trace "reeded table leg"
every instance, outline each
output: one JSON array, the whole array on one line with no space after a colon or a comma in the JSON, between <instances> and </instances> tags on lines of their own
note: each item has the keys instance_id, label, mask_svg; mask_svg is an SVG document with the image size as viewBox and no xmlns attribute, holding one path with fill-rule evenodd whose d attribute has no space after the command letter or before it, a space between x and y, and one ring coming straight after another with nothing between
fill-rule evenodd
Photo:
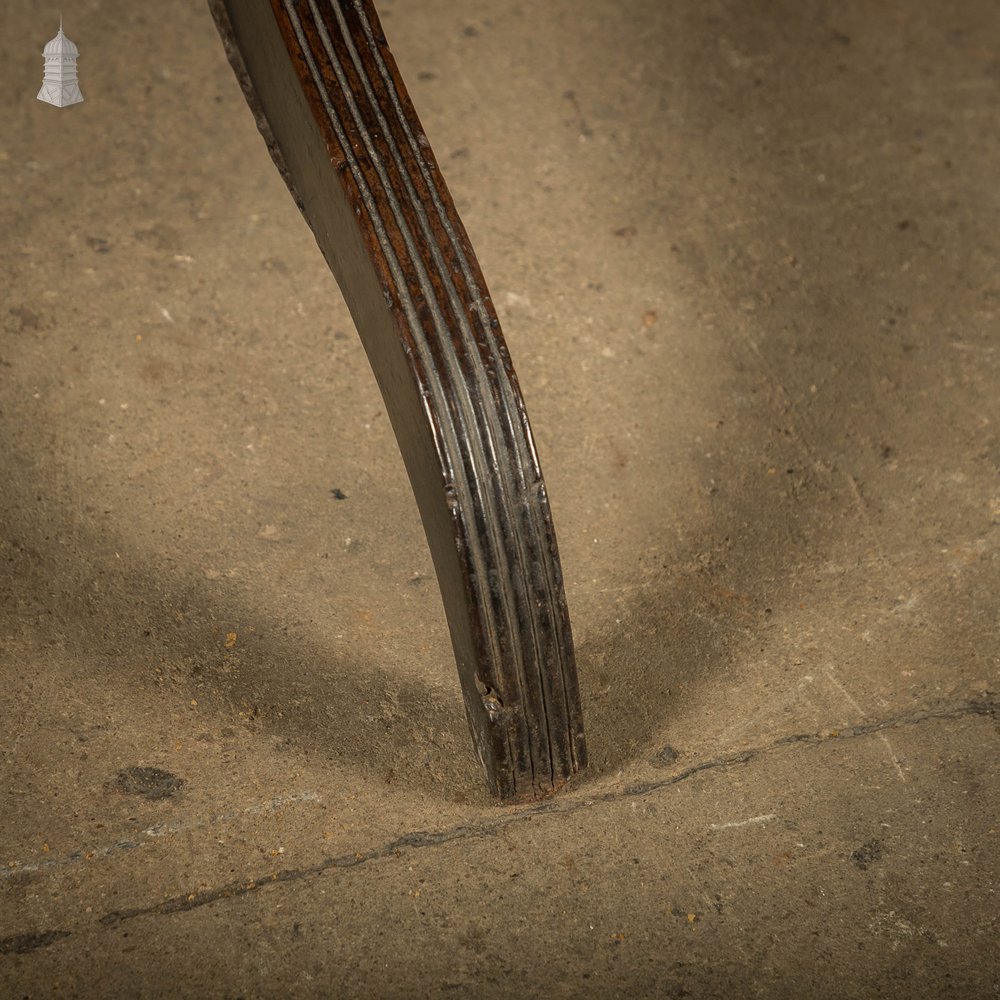
<instances>
[{"instance_id":1,"label":"reeded table leg","mask_svg":"<svg viewBox=\"0 0 1000 1000\"><path fill-rule=\"evenodd\" d=\"M501 330L475 255L405 89L370 0L208 0L229 57L269 149L341 287L380 386L420 510L444 602L472 734L492 792L503 800L525 800L552 792L587 762L570 626L550 510L523 403Z\"/></svg>"}]
</instances>

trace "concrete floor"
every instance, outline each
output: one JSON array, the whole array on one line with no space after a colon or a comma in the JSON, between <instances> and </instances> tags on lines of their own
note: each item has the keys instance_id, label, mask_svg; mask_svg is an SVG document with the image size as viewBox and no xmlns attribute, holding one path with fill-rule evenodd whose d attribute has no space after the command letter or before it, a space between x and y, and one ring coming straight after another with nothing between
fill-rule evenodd
<instances>
[{"instance_id":1,"label":"concrete floor","mask_svg":"<svg viewBox=\"0 0 1000 1000\"><path fill-rule=\"evenodd\" d=\"M372 376L334 282L263 147L203 4L83 0L61 7L67 33L79 46L83 104L59 110L34 100L59 10L8 0L0 41L0 455L0 671L0 996L1000 997L998 610L1000 575L1000 22L994 0L628 0L383 0L384 25L484 266L527 398L552 499L573 616L593 765L569 790L539 807L497 808L486 797L471 749L436 585L409 487Z\"/></svg>"}]
</instances>

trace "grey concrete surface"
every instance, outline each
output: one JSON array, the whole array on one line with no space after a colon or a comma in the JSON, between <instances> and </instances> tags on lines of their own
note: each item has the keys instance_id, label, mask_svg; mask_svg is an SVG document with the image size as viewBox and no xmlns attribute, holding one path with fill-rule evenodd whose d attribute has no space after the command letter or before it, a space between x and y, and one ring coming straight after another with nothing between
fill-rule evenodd
<instances>
[{"instance_id":1,"label":"grey concrete surface","mask_svg":"<svg viewBox=\"0 0 1000 1000\"><path fill-rule=\"evenodd\" d=\"M62 7L66 32L79 46L83 104L60 110L34 100L58 10L11 0L0 33L0 678L0 993L5 996L1000 997L997 722L1000 474L1000 16L993 1L548 0L384 0L384 26L485 268L526 396L553 502L576 637L593 766L571 789L541 806L500 809L488 802L472 755L438 595L416 512L374 382L335 284L265 152L202 4L84 0Z\"/></svg>"}]
</instances>

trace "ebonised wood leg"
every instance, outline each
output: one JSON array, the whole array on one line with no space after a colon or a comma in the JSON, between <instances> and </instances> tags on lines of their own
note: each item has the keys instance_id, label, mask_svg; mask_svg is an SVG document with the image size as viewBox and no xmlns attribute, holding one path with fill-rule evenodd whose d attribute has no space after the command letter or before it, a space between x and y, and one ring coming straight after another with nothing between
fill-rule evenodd
<instances>
[{"instance_id":1,"label":"ebonised wood leg","mask_svg":"<svg viewBox=\"0 0 1000 1000\"><path fill-rule=\"evenodd\" d=\"M571 633L550 510L524 406L500 326L475 255L391 55L370 0L208 0L231 62L271 154L341 287L381 389L418 504L441 589L475 747L493 793L502 800L527 800L556 790L587 762Z\"/></svg>"}]
</instances>

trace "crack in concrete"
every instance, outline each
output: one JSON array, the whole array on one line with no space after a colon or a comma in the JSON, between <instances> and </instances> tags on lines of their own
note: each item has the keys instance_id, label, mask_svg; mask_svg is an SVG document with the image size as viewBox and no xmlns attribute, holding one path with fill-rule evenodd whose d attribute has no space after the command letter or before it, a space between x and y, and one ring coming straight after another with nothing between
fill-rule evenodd
<instances>
[{"instance_id":1,"label":"crack in concrete","mask_svg":"<svg viewBox=\"0 0 1000 1000\"><path fill-rule=\"evenodd\" d=\"M71 935L71 931L61 930L49 930L51 931L18 934L0 939L0 955L7 954L24 954L66 938Z\"/></svg>"},{"instance_id":2,"label":"crack in concrete","mask_svg":"<svg viewBox=\"0 0 1000 1000\"><path fill-rule=\"evenodd\" d=\"M698 774L751 763L772 752L794 745L812 746L878 735L893 728L978 716L995 718L1000 707L1000 699L985 691L982 698L944 704L837 729L787 735L760 746L731 752L688 767L662 778L629 785L593 796L552 800L517 808L512 812L474 825L464 824L436 831L412 831L370 851L325 858L314 865L271 873L257 879L236 881L208 890L174 897L152 905L108 912L97 920L102 927L112 927L136 918L189 911L221 900L242 897L270 885L299 881L334 870L354 868L372 861L400 856L403 850L433 847L464 839L478 839L495 835L510 825L543 814L568 814L600 804L648 795L684 782ZM38 934L22 934L0 939L0 954L10 951L23 953L66 939L72 931L56 930Z\"/></svg>"}]
</instances>

